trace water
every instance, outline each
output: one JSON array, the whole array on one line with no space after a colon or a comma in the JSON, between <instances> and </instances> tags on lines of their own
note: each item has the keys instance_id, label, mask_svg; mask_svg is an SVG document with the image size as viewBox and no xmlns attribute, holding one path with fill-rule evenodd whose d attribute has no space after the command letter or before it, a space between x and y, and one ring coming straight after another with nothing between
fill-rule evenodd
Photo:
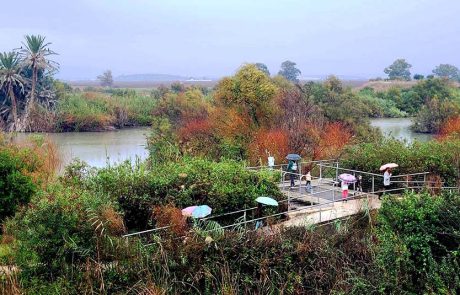
<instances>
[{"instance_id":1,"label":"water","mask_svg":"<svg viewBox=\"0 0 460 295\"><path fill-rule=\"evenodd\" d=\"M137 157L141 159L145 159L149 156L146 147L146 137L149 132L149 128L133 128L114 131L100 132L80 132L58 133L52 133L46 134L58 145L62 160L62 167L64 167L76 157L95 167L105 167L109 161L112 164L121 162L129 159L134 161ZM29 134L17 134L17 140L24 140Z\"/></svg>"},{"instance_id":2,"label":"water","mask_svg":"<svg viewBox=\"0 0 460 295\"><path fill-rule=\"evenodd\" d=\"M414 140L423 141L428 141L432 139L434 135L428 134L416 133L411 130L412 120L411 118L380 118L378 119L371 119L371 125L375 127L379 127L384 135L394 137L398 139L406 140L409 142L413 142Z\"/></svg>"}]
</instances>

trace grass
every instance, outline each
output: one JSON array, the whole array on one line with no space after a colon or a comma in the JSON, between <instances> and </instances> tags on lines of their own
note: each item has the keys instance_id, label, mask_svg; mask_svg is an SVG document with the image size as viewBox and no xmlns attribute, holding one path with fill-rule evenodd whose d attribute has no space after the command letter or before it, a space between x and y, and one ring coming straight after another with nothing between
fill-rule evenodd
<instances>
[{"instance_id":1,"label":"grass","mask_svg":"<svg viewBox=\"0 0 460 295\"><path fill-rule=\"evenodd\" d=\"M152 120L152 111L157 102L150 96L128 91L124 94L109 94L92 92L74 93L67 95L59 100L57 108L57 124L56 131L93 131L104 130L114 126L120 128L126 126L146 126L150 124Z\"/></svg>"},{"instance_id":2,"label":"grass","mask_svg":"<svg viewBox=\"0 0 460 295\"><path fill-rule=\"evenodd\" d=\"M7 258L12 254L12 250L9 245L5 244L0 244L0 262ZM0 240L2 239L0 235Z\"/></svg>"}]
</instances>

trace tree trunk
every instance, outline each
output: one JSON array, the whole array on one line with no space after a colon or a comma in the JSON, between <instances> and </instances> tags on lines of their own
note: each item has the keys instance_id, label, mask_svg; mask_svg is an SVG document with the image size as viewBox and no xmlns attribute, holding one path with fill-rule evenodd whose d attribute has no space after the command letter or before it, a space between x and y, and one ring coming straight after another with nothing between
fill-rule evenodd
<instances>
[{"instance_id":1,"label":"tree trunk","mask_svg":"<svg viewBox=\"0 0 460 295\"><path fill-rule=\"evenodd\" d=\"M28 128L30 131L30 123L31 125L30 118L30 113L33 108L35 104L35 98L36 92L35 94L37 79L37 70L34 66L33 68L32 83L31 90L31 94L26 104L25 113L22 120L21 125L20 123L21 126L17 128L19 132L20 131L27 131Z\"/></svg>"},{"instance_id":2,"label":"tree trunk","mask_svg":"<svg viewBox=\"0 0 460 295\"><path fill-rule=\"evenodd\" d=\"M32 107L34 105L35 101L35 97L36 93L35 94L37 79L37 68L35 67L33 67L32 85L31 91L31 95L29 103L29 107Z\"/></svg>"},{"instance_id":3,"label":"tree trunk","mask_svg":"<svg viewBox=\"0 0 460 295\"><path fill-rule=\"evenodd\" d=\"M11 130L13 131L17 131L18 118L17 109L17 103L13 88L11 84L8 86L8 94L10 97L11 102L12 106L13 121L13 125L11 126Z\"/></svg>"}]
</instances>

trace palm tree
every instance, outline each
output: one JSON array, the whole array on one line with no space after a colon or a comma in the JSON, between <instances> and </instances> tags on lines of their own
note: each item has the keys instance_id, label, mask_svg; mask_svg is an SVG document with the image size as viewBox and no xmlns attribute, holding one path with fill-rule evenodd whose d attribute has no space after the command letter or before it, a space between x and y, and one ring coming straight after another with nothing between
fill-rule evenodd
<instances>
[{"instance_id":1,"label":"palm tree","mask_svg":"<svg viewBox=\"0 0 460 295\"><path fill-rule=\"evenodd\" d=\"M9 98L11 102L11 111L13 118L13 123L11 127L12 130L16 130L18 122L18 117L17 102L16 97L14 91L14 87L19 87L23 93L24 91L24 82L22 77L20 74L20 70L21 61L19 58L17 53L13 52L7 52L3 53L0 53L0 88L6 93Z\"/></svg>"},{"instance_id":2,"label":"palm tree","mask_svg":"<svg viewBox=\"0 0 460 295\"><path fill-rule=\"evenodd\" d=\"M32 70L31 93L27 103L25 117L25 124L27 124L29 113L35 102L36 94L36 87L38 76L39 71L43 71L48 70L52 71L57 69L58 64L53 61L48 59L49 56L57 54L48 48L51 43L45 41L45 37L40 35L25 35L25 41L19 51L23 59L25 65Z\"/></svg>"}]
</instances>

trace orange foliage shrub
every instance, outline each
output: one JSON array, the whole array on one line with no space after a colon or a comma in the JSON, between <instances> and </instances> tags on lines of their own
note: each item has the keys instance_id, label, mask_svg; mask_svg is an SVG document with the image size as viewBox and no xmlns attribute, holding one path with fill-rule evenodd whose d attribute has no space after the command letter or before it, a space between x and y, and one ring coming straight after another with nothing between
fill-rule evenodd
<instances>
[{"instance_id":1,"label":"orange foliage shrub","mask_svg":"<svg viewBox=\"0 0 460 295\"><path fill-rule=\"evenodd\" d=\"M437 137L438 140L442 140L454 138L460 138L460 116L456 116L449 119L441 126L439 134Z\"/></svg>"},{"instance_id":2,"label":"orange foliage shrub","mask_svg":"<svg viewBox=\"0 0 460 295\"><path fill-rule=\"evenodd\" d=\"M306 125L309 140L305 148L305 156L313 160L337 158L346 145L352 140L352 132L345 124L338 122L328 123L323 126L310 125Z\"/></svg>"},{"instance_id":3,"label":"orange foliage shrub","mask_svg":"<svg viewBox=\"0 0 460 295\"><path fill-rule=\"evenodd\" d=\"M104 224L105 224L111 235L120 235L124 233L125 233L126 229L123 220L122 216L117 212L116 212L114 208L107 206L100 210L100 217Z\"/></svg>"},{"instance_id":4,"label":"orange foliage shrub","mask_svg":"<svg viewBox=\"0 0 460 295\"><path fill-rule=\"evenodd\" d=\"M241 141L241 139L246 139L251 138L253 133L252 128L251 120L247 114L242 114L232 108L218 107L213 110L211 114L210 119L212 121L216 131L218 135L226 139Z\"/></svg>"},{"instance_id":5,"label":"orange foliage shrub","mask_svg":"<svg viewBox=\"0 0 460 295\"><path fill-rule=\"evenodd\" d=\"M47 137L37 136L32 136L24 141L12 141L12 143L8 143L0 144L0 149L6 148L14 154L20 157L27 167L27 171L23 171L26 175L30 175L35 183L45 185L53 180L61 164L61 158L57 147L54 142Z\"/></svg>"},{"instance_id":6,"label":"orange foliage shrub","mask_svg":"<svg viewBox=\"0 0 460 295\"><path fill-rule=\"evenodd\" d=\"M178 137L182 147L183 151L189 154L194 155L204 155L209 154L218 142L218 139L215 137L212 123L207 119L198 119L185 123L185 125L178 130Z\"/></svg>"},{"instance_id":7,"label":"orange foliage shrub","mask_svg":"<svg viewBox=\"0 0 460 295\"><path fill-rule=\"evenodd\" d=\"M262 129L257 132L254 137L253 142L249 146L249 151L251 163L255 164L262 160L262 161L266 161L266 158L270 155L275 158L275 163L281 163L286 155L289 153L289 139L287 133L281 130L266 130Z\"/></svg>"},{"instance_id":8,"label":"orange foliage shrub","mask_svg":"<svg viewBox=\"0 0 460 295\"><path fill-rule=\"evenodd\" d=\"M158 206L153 209L153 217L156 221L157 227L161 227L170 226L169 232L181 236L185 234L187 229L186 217L182 215L182 211L179 209L171 205L167 205L165 206Z\"/></svg>"}]
</instances>

